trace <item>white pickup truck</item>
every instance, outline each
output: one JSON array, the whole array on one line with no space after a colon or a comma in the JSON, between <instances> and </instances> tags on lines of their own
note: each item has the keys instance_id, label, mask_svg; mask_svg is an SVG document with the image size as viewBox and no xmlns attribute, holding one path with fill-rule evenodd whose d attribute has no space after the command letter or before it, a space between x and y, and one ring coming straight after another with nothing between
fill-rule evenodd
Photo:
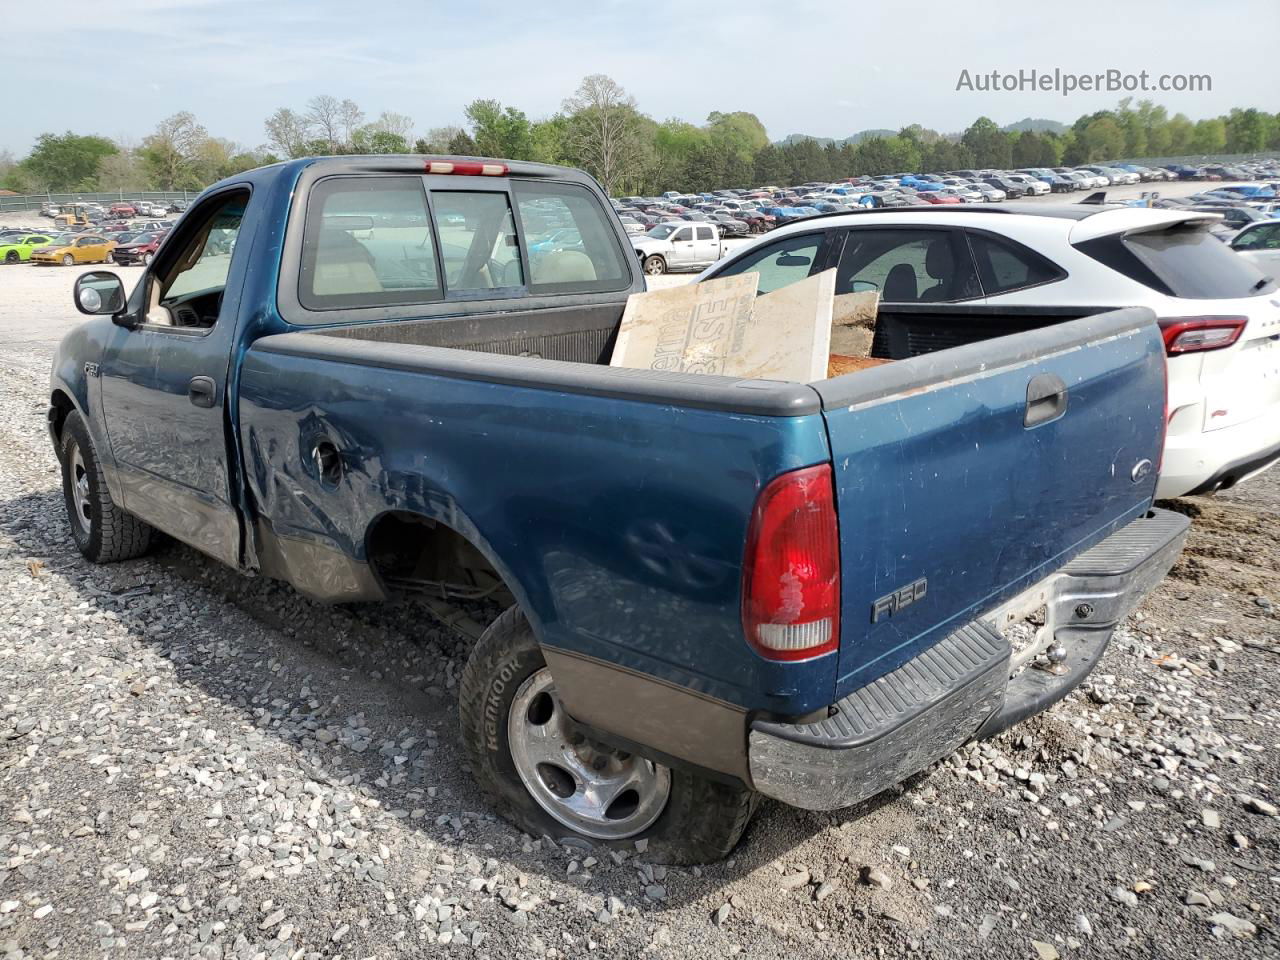
<instances>
[{"instance_id":1,"label":"white pickup truck","mask_svg":"<svg viewBox=\"0 0 1280 960\"><path fill-rule=\"evenodd\" d=\"M635 252L646 275L659 275L671 272L698 272L716 262L731 252L751 243L750 239L722 239L718 227L712 222L674 220L657 224L646 233L630 237Z\"/></svg>"}]
</instances>

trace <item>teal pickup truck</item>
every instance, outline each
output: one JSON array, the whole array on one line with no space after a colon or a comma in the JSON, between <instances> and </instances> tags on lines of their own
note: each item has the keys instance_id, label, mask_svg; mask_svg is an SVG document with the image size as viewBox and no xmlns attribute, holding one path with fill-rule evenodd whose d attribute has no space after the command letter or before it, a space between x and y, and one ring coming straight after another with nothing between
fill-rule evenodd
<instances>
[{"instance_id":1,"label":"teal pickup truck","mask_svg":"<svg viewBox=\"0 0 1280 960\"><path fill-rule=\"evenodd\" d=\"M628 296L645 289L640 259L597 184L581 171L512 161L450 157L378 156L294 160L239 175L209 188L182 216L130 294L110 271L88 271L77 280L76 305L93 318L67 334L53 361L48 427L62 473L70 535L91 562L136 558L160 530L236 568L278 578L321 602L371 602L416 595L497 599L505 609L474 646L459 689L460 735L476 777L523 830L611 845L647 840L651 857L678 863L712 860L733 849L761 795L815 810L851 805L920 770L971 738L993 734L1063 697L1095 666L1117 624L1174 562L1187 520L1152 508L1166 402L1164 346L1150 310L1121 310L948 349L809 384L612 367L609 360ZM529 238L573 227L581 246L533 250ZM1008 627L1031 617L1031 636Z\"/></svg>"}]
</instances>

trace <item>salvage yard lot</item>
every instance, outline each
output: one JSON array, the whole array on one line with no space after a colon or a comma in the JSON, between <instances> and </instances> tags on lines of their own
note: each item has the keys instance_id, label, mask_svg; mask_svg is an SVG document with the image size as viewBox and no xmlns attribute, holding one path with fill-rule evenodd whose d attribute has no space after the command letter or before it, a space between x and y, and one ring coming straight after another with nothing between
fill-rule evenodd
<instances>
[{"instance_id":1,"label":"salvage yard lot","mask_svg":"<svg viewBox=\"0 0 1280 960\"><path fill-rule=\"evenodd\" d=\"M67 532L56 465L44 426L49 362L55 343L78 321L69 292L80 269L0 268L0 956L392 957L421 955L767 957L1274 957L1280 946L1280 624L1280 471L1218 496L1176 502L1195 519L1186 555L1118 635L1092 679L1057 707L991 742L965 748L931 772L854 810L817 815L767 802L732 860L699 869L672 869L523 836L498 816L467 774L456 732L456 689L469 645L417 605L323 607L270 580L244 578L187 548L167 543L146 559L100 568L83 562ZM131 286L139 268L117 270Z\"/></svg>"}]
</instances>

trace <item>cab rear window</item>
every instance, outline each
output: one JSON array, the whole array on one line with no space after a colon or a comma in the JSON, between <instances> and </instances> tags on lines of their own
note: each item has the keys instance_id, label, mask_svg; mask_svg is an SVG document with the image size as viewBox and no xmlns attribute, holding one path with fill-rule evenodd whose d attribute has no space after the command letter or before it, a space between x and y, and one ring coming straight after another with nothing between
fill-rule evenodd
<instances>
[{"instance_id":1,"label":"cab rear window","mask_svg":"<svg viewBox=\"0 0 1280 960\"><path fill-rule=\"evenodd\" d=\"M311 191L304 230L298 294L300 303L310 311L431 302L442 297L424 188L420 177L336 177L320 181Z\"/></svg>"},{"instance_id":2,"label":"cab rear window","mask_svg":"<svg viewBox=\"0 0 1280 960\"><path fill-rule=\"evenodd\" d=\"M540 294L603 292L629 288L632 278L612 222L590 191L577 185L512 179L508 189L494 184L482 189L467 189L467 178L455 178L458 188L430 189L419 176L329 177L313 186L308 201L299 269L298 302L309 311L422 304L445 300L498 299Z\"/></svg>"},{"instance_id":3,"label":"cab rear window","mask_svg":"<svg viewBox=\"0 0 1280 960\"><path fill-rule=\"evenodd\" d=\"M528 259L528 285L531 293L583 293L621 290L631 285L630 274L614 228L592 193L581 186L557 182L512 180L512 190Z\"/></svg>"}]
</instances>

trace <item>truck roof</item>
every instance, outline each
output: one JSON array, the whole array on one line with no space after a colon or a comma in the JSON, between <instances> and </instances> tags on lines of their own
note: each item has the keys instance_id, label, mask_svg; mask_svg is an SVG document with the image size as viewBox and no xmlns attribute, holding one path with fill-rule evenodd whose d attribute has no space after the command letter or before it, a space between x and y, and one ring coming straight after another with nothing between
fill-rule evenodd
<instances>
[{"instance_id":1,"label":"truck roof","mask_svg":"<svg viewBox=\"0 0 1280 960\"><path fill-rule=\"evenodd\" d=\"M283 161L229 177L214 186L290 173L296 175L306 168L315 176L346 174L409 173L466 176L514 176L566 180L590 184L598 188L598 184L589 174L571 167L495 158L464 156L388 154L381 155L312 156Z\"/></svg>"}]
</instances>

